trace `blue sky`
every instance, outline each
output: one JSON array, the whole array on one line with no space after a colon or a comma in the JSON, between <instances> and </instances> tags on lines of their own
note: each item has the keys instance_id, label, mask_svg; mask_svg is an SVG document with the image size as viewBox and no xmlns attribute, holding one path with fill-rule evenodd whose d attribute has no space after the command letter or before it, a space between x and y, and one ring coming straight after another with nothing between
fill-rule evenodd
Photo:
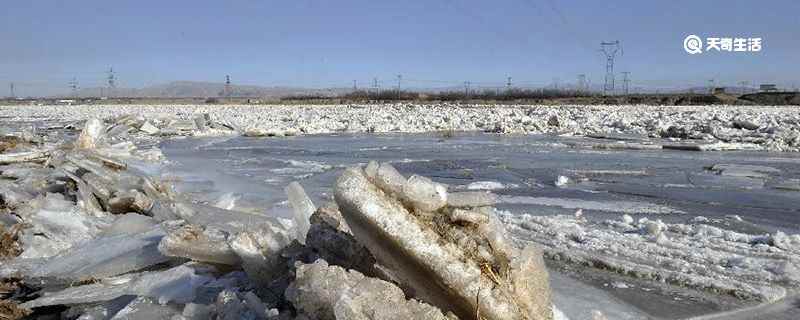
<instances>
[{"instance_id":1,"label":"blue sky","mask_svg":"<svg viewBox=\"0 0 800 320\"><path fill-rule=\"evenodd\" d=\"M32 0L4 2L0 22L0 95L5 95L8 82L16 81L18 94L47 94L67 91L67 83L75 76L83 87L103 85L104 71L113 65L121 87L139 87L179 80L222 82L228 73L235 83L316 87L350 87L354 78L363 86L377 76L385 87L400 73L406 86L435 87L457 85L465 81L488 86L504 83L507 75L519 84L542 85L575 83L578 74L586 74L594 85L602 82L605 60L598 50L600 41L619 39L625 54L617 59L616 71L630 71L634 86L667 87L705 85L710 78L730 86L743 81L800 85L800 1L709 0L705 1L635 1L517 0L479 1L468 0L344 1L295 0L291 1L240 0L220 1L147 0L129 1L43 1ZM689 56L683 49L683 39L689 34L726 37L763 37L763 50L758 53L707 53Z\"/></svg>"}]
</instances>

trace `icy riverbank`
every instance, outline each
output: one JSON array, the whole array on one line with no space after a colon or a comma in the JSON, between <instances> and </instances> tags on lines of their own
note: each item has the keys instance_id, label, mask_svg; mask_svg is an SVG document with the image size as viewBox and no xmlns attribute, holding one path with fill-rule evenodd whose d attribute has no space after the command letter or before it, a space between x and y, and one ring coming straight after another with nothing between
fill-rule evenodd
<instances>
[{"instance_id":1,"label":"icy riverbank","mask_svg":"<svg viewBox=\"0 0 800 320\"><path fill-rule=\"evenodd\" d=\"M348 169L336 183L336 201L317 209L296 181L285 189L294 210L292 221L198 204L174 191L170 184L147 174L150 154L123 140L136 124L134 119L123 116L110 123L90 118L75 140L54 142L16 136L4 137L9 142L1 156L0 172L5 178L0 196L2 249L0 319L17 319L32 316L126 319L452 319L477 317L488 319L551 320L562 315L553 309L548 278L541 251L532 245L522 250L512 247L505 231L492 214L495 196L482 192L448 193L444 186L416 174L407 179L386 163Z\"/></svg>"},{"instance_id":2,"label":"icy riverbank","mask_svg":"<svg viewBox=\"0 0 800 320\"><path fill-rule=\"evenodd\" d=\"M701 147L672 144L671 148L684 148L690 150L715 150L748 149L776 151L800 151L800 116L797 107L731 106L513 106L380 104L374 105L285 106L170 105L152 106L118 105L56 106L12 106L0 107L0 116L8 121L50 121L67 123L95 117L106 118L132 114L163 124L159 129L149 125L143 130L154 133L169 134L192 129L192 123L186 121L205 114L218 123L248 135L281 135L347 132L421 132L444 131L481 131L497 133L550 133L619 138L621 134L633 139L662 138L708 145ZM639 144L629 144L624 146L609 145L604 148L644 148ZM214 134L205 130L204 135Z\"/></svg>"}]
</instances>

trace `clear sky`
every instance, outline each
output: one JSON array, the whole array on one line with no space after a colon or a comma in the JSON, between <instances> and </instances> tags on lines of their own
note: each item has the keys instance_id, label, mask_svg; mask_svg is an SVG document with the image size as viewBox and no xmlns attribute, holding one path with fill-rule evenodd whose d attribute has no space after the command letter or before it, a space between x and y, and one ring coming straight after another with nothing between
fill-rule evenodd
<instances>
[{"instance_id":1,"label":"clear sky","mask_svg":"<svg viewBox=\"0 0 800 320\"><path fill-rule=\"evenodd\" d=\"M339 1L307 0L276 1L256 0L135 0L102 0L60 1L25 0L3 2L0 20L0 96L6 95L9 82L16 81L18 94L48 94L67 91L67 83L75 76L82 87L103 86L104 71L113 65L121 87L139 87L179 80L222 82L228 73L236 84L303 86L310 87L348 87L355 78L362 86L376 77L388 86L398 73L403 75L405 85L419 87L455 86L464 81L487 85L503 84L508 75L518 84L576 83L577 74L585 74L594 85L602 82L605 60L597 50L603 40L621 40L625 54L617 59L616 71L630 71L634 86L677 87L707 84L710 78L722 84L773 82L786 86L800 85L800 0L765 1L745 0L646 1L508 0L486 1L467 0ZM691 33L703 37L763 37L763 50L758 53L707 53L689 56L683 49L683 39Z\"/></svg>"}]
</instances>

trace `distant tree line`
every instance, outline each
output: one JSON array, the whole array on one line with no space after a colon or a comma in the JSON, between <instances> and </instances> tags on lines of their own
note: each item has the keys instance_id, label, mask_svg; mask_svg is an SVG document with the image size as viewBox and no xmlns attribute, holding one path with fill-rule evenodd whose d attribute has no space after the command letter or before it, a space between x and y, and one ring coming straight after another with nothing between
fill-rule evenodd
<instances>
[{"instance_id":1,"label":"distant tree line","mask_svg":"<svg viewBox=\"0 0 800 320\"><path fill-rule=\"evenodd\" d=\"M408 91L386 90L357 90L339 96L341 99L363 101L369 100L388 101L410 100L417 101L455 101L478 100L500 101L523 100L535 100L563 98L596 96L596 94L588 92L576 90L534 89L506 89L502 90L494 89L483 89L485 90L459 91L424 92Z\"/></svg>"}]
</instances>

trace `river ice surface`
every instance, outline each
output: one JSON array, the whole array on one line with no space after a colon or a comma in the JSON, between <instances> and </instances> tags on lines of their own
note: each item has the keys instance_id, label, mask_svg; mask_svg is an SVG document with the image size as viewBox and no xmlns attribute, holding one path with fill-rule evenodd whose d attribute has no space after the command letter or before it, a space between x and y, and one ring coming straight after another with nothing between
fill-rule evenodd
<instances>
[{"instance_id":1,"label":"river ice surface","mask_svg":"<svg viewBox=\"0 0 800 320\"><path fill-rule=\"evenodd\" d=\"M298 180L317 205L331 199L331 186L343 168L373 160L391 162L403 175L420 174L448 185L452 189L490 189L500 196L499 212L503 213L511 231L522 242L531 241L570 253L604 254L580 239L569 242L575 234L556 232L552 239L567 235L563 243L542 237L541 229L525 228L525 223L551 227L579 225L587 240L618 241L624 246L653 246L653 260L664 264L644 261L636 248L613 249L630 268L654 268L655 279L677 272L696 272L700 278L690 278L684 286L573 265L560 261L550 261L555 302L570 319L591 319L592 310L601 310L609 319L684 318L756 305L758 301L739 300L724 294L711 294L704 281L719 282L714 291L742 285L748 287L738 294L781 301L785 308L769 314L784 316L797 309L797 303L785 303L796 295L793 284L800 280L798 262L800 239L790 237L800 231L800 154L743 151L701 152L666 150L599 150L591 146L610 142L603 139L533 135L458 134L451 138L435 134L345 134L268 138L226 137L172 139L160 144L169 163L161 177L174 180L179 191L190 193L194 199L231 208L277 216L290 217L284 186ZM720 229L727 238L693 247L698 225ZM760 247L760 236L788 233L787 248ZM677 253L703 249L710 257L676 257ZM663 225L665 237L647 233ZM707 265L717 267L699 271ZM524 232L540 232L531 236Z\"/></svg>"}]
</instances>

